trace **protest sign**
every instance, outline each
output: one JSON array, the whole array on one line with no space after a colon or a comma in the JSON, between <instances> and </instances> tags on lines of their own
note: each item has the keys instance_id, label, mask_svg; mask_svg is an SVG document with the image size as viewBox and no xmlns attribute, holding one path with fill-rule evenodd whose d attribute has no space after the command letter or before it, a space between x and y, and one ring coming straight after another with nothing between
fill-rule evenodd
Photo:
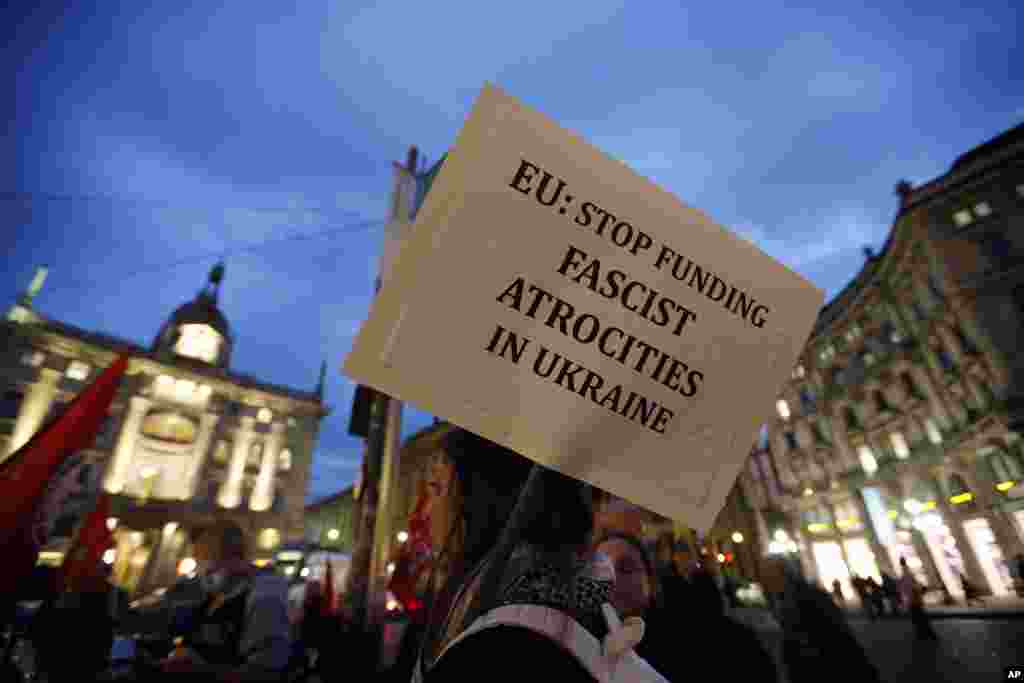
<instances>
[{"instance_id":1,"label":"protest sign","mask_svg":"<svg viewBox=\"0 0 1024 683\"><path fill-rule=\"evenodd\" d=\"M704 215L495 87L487 86L474 106L395 261L391 280L382 288L343 368L348 376L506 446L542 464L592 484L653 511L703 530L710 526L804 344L824 297L820 290Z\"/></svg>"}]
</instances>

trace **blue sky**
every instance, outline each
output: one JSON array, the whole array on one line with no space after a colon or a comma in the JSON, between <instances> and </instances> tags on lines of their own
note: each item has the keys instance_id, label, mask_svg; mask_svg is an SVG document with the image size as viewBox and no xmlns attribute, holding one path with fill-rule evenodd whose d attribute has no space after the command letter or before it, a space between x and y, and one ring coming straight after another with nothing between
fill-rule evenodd
<instances>
[{"instance_id":1,"label":"blue sky","mask_svg":"<svg viewBox=\"0 0 1024 683\"><path fill-rule=\"evenodd\" d=\"M918 184L942 173L957 155L1024 120L1020 3L986 1L966 9L934 3L699 3L694 9L667 2L364 3L346 2L257 3L231 0L219 3L92 3L98 7L61 9L57 3L0 17L2 56L15 81L0 105L9 123L0 135L0 245L3 297L11 303L41 263L52 271L36 305L47 315L149 344L166 315L197 291L217 258L228 255L222 305L238 336L233 368L269 381L312 389L321 359L329 362L328 402L335 408L322 427L310 497L326 495L353 481L362 451L361 441L346 434L353 387L338 370L371 301L392 169L414 143L433 161L450 145L482 84L490 79L759 245L833 294L861 267L863 245L881 246L895 212L894 184L902 177ZM403 430L411 434L431 418L409 410Z\"/></svg>"}]
</instances>

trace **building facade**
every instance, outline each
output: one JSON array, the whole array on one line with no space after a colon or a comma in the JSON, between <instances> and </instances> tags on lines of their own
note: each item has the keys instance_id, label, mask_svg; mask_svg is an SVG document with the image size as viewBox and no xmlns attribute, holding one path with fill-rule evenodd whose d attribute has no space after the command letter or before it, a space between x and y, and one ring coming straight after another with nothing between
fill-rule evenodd
<instances>
[{"instance_id":1,"label":"building facade","mask_svg":"<svg viewBox=\"0 0 1024 683\"><path fill-rule=\"evenodd\" d=\"M354 546L355 512L355 504L354 487L349 487L339 492L316 501L305 507L305 540L309 544L333 551L351 553Z\"/></svg>"},{"instance_id":2,"label":"building facade","mask_svg":"<svg viewBox=\"0 0 1024 683\"><path fill-rule=\"evenodd\" d=\"M1024 304L1021 256L1024 244L1024 129L1021 125L958 159L946 174L917 188L903 181L897 186L900 208L883 249L877 255L868 250L862 271L823 308L801 357L776 404L774 419L764 427L738 483L753 510L762 553L798 555L804 571L829 587L836 579L852 597L851 576L899 576L901 558L921 582L960 597L963 578L993 596L1012 592L1011 559L1024 551L1024 441L1019 436Z\"/></svg>"},{"instance_id":3,"label":"building facade","mask_svg":"<svg viewBox=\"0 0 1024 683\"><path fill-rule=\"evenodd\" d=\"M191 531L218 518L232 518L247 531L258 558L269 559L280 543L303 540L303 504L311 460L322 418L328 413L322 402L323 372L316 390L304 391L269 384L229 369L235 338L217 302L224 266L217 266L200 294L177 309L164 323L150 347L49 319L34 310L32 300L42 283L39 277L0 324L3 403L0 415L0 457L6 459L121 353L130 356L128 369L93 447L82 453L86 473L95 473L112 497L112 520L117 546L114 570L116 581L132 590L145 590L170 583L188 557ZM59 556L72 531L57 529L55 546L44 551Z\"/></svg>"}]
</instances>

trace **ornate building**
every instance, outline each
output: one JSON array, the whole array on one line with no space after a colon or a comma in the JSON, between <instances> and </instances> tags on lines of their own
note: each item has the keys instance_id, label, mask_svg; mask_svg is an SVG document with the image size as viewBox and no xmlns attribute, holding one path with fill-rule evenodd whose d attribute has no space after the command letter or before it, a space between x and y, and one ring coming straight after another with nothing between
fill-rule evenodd
<instances>
[{"instance_id":1,"label":"ornate building","mask_svg":"<svg viewBox=\"0 0 1024 683\"><path fill-rule=\"evenodd\" d=\"M926 584L962 596L961 574L982 590L1000 596L1012 591L1009 559L1024 551L1024 444L1018 433L1024 359L1022 354L1024 214L1024 126L1019 126L959 158L945 175L916 188L903 181L897 187L900 203L894 225L880 254L867 250L864 268L821 312L804 351L777 403L774 420L766 425L738 484L755 511L763 552L798 555L806 573L829 586L837 578L851 597L850 575L879 577L882 572L898 577L901 557Z\"/></svg>"},{"instance_id":2,"label":"ornate building","mask_svg":"<svg viewBox=\"0 0 1024 683\"><path fill-rule=\"evenodd\" d=\"M230 358L236 340L217 302L224 269L220 264L211 273L208 285L169 316L150 347L46 318L32 308L32 299L41 286L44 270L0 324L3 403L0 410L0 457L7 458L120 353L130 355L129 368L94 446L82 455L112 497L113 518L108 521L116 536L115 579L134 591L170 583L183 560L188 568L189 531L216 518L230 517L249 531L258 558L268 559L282 542L303 540L303 498L321 419L328 414L322 401L323 371L315 391L304 391L270 384L230 370ZM63 542L46 552L59 555Z\"/></svg>"}]
</instances>

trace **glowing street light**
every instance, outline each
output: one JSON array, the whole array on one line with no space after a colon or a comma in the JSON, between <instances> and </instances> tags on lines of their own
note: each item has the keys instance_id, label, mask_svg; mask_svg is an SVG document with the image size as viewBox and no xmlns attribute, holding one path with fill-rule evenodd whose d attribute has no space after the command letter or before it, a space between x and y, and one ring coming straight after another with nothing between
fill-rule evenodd
<instances>
[{"instance_id":1,"label":"glowing street light","mask_svg":"<svg viewBox=\"0 0 1024 683\"><path fill-rule=\"evenodd\" d=\"M404 530L398 532L397 539L400 543L404 543L408 540L409 536L408 532Z\"/></svg>"},{"instance_id":2,"label":"glowing street light","mask_svg":"<svg viewBox=\"0 0 1024 683\"><path fill-rule=\"evenodd\" d=\"M744 541L744 537L742 533L737 531L732 534L732 541L735 543L741 543Z\"/></svg>"},{"instance_id":3,"label":"glowing street light","mask_svg":"<svg viewBox=\"0 0 1024 683\"><path fill-rule=\"evenodd\" d=\"M340 532L337 528L333 528L328 531L327 536L330 541L337 541L340 536Z\"/></svg>"}]
</instances>

